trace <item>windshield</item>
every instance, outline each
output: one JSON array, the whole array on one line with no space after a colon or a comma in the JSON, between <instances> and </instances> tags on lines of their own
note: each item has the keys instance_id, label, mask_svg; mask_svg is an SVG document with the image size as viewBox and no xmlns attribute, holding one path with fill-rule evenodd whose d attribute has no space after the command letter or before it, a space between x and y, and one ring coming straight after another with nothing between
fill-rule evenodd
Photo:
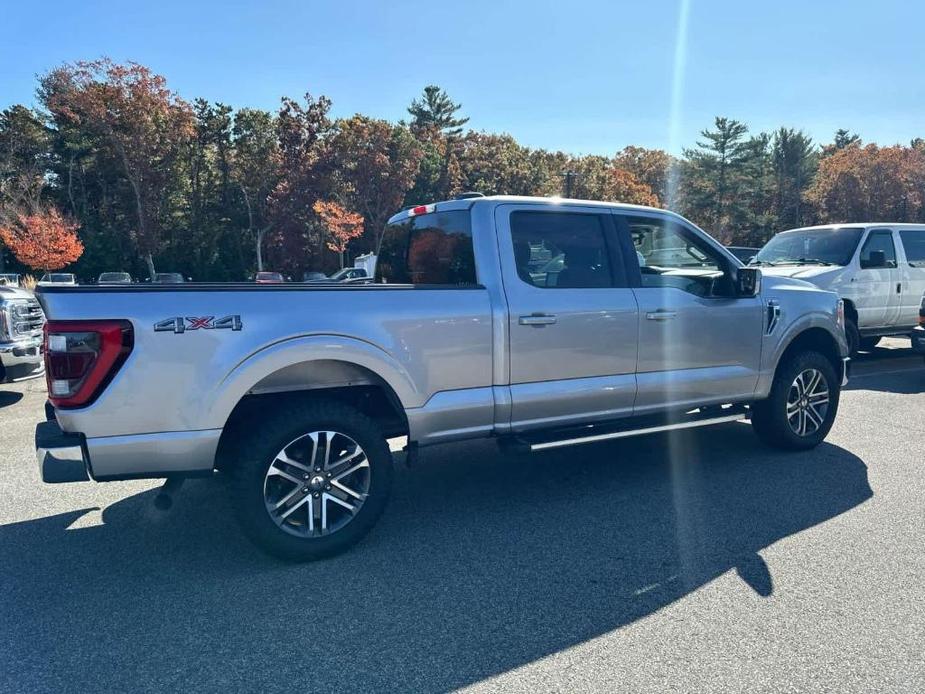
<instances>
[{"instance_id":1,"label":"windshield","mask_svg":"<svg viewBox=\"0 0 925 694\"><path fill-rule=\"evenodd\" d=\"M789 231L781 233L774 237L758 252L753 264L781 265L788 264L816 264L845 266L849 263L856 249L863 230L859 228L821 228L817 229Z\"/></svg>"},{"instance_id":2,"label":"windshield","mask_svg":"<svg viewBox=\"0 0 925 694\"><path fill-rule=\"evenodd\" d=\"M130 276L126 273L116 272L109 272L100 274L98 281L101 282L130 282L131 280Z\"/></svg>"},{"instance_id":3,"label":"windshield","mask_svg":"<svg viewBox=\"0 0 925 694\"><path fill-rule=\"evenodd\" d=\"M73 281L74 275L66 273L51 273L47 274L43 277L43 281L58 283L68 283Z\"/></svg>"}]
</instances>

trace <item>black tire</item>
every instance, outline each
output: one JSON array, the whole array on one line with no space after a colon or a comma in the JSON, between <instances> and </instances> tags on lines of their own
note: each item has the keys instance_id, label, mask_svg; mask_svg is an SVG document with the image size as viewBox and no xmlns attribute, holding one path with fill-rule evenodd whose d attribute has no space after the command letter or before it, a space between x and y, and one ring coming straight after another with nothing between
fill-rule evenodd
<instances>
[{"instance_id":1,"label":"black tire","mask_svg":"<svg viewBox=\"0 0 925 694\"><path fill-rule=\"evenodd\" d=\"M779 365L768 398L753 405L751 418L754 431L763 442L774 447L792 450L804 450L813 448L823 441L830 430L838 410L841 386L835 369L829 359L820 353L811 350L792 355ZM791 420L787 418L788 401L792 396L797 376L813 370L817 371L824 380L829 394L821 423L815 431L801 436L791 425Z\"/></svg>"},{"instance_id":2,"label":"black tire","mask_svg":"<svg viewBox=\"0 0 925 694\"><path fill-rule=\"evenodd\" d=\"M288 401L285 407L275 408L257 417L250 433L240 437L236 450L230 451L226 467L230 474L232 503L243 531L252 542L271 555L290 561L307 561L333 556L346 550L365 536L384 510L389 495L392 478L392 458L387 442L375 422L355 409L336 401L320 398L301 402ZM284 529L273 520L266 504L264 486L268 471L282 450L292 451L289 445L309 433L333 431L348 437L360 447L369 463L367 476L364 468L364 478L368 486L363 502L344 526L325 535L317 534L297 536ZM319 493L304 495L317 497L324 493L319 487ZM322 498L319 504L331 503Z\"/></svg>"},{"instance_id":3,"label":"black tire","mask_svg":"<svg viewBox=\"0 0 925 694\"><path fill-rule=\"evenodd\" d=\"M855 321L849 318L846 322L845 332L849 350L849 355L852 359L856 356L861 345L861 338L859 330Z\"/></svg>"},{"instance_id":4,"label":"black tire","mask_svg":"<svg viewBox=\"0 0 925 694\"><path fill-rule=\"evenodd\" d=\"M881 340L881 336L875 336L871 337L864 337L860 339L859 348L860 349L867 351L873 350L879 344Z\"/></svg>"}]
</instances>

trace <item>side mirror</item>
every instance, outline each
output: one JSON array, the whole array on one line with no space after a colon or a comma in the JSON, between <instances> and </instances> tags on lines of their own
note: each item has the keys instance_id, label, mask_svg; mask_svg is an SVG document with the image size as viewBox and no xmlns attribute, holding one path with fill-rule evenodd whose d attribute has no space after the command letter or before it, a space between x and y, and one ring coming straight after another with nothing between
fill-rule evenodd
<instances>
[{"instance_id":1,"label":"side mirror","mask_svg":"<svg viewBox=\"0 0 925 694\"><path fill-rule=\"evenodd\" d=\"M869 269L886 267L886 259L885 252L881 250L874 250L869 253L868 259L861 258L861 265L860 263L862 269Z\"/></svg>"},{"instance_id":2,"label":"side mirror","mask_svg":"<svg viewBox=\"0 0 925 694\"><path fill-rule=\"evenodd\" d=\"M736 295L740 297L755 297L760 293L761 283L761 269L754 267L742 267L737 269L735 280L735 285Z\"/></svg>"}]
</instances>

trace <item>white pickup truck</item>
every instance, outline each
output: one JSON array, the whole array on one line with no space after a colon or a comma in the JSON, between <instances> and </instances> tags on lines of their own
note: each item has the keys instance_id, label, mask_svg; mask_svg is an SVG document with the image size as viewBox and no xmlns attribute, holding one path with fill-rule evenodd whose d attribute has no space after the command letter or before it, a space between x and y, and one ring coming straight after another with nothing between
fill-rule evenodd
<instances>
[{"instance_id":1,"label":"white pickup truck","mask_svg":"<svg viewBox=\"0 0 925 694\"><path fill-rule=\"evenodd\" d=\"M581 201L482 196L414 207L389 220L372 285L339 283L42 287L38 294L48 316L45 344L50 407L35 436L41 475L46 482L167 477L169 487L187 475L211 476L216 468L230 476L234 507L249 537L282 558L310 559L338 552L361 538L382 511L389 491L392 459L387 439L407 437L409 457L430 444L487 437L529 452L748 418L761 440L781 448L804 449L820 444L833 424L847 367L842 305L836 296L797 279L761 277L760 269L746 267L706 233L665 210Z\"/></svg>"},{"instance_id":2,"label":"white pickup truck","mask_svg":"<svg viewBox=\"0 0 925 694\"><path fill-rule=\"evenodd\" d=\"M763 247L752 261L753 265L760 266L765 276L783 276L802 279L838 294L845 302L847 337L852 356L860 349L872 349L883 336L910 335L919 322L919 309L925 288L925 225L884 223L811 227L780 232Z\"/></svg>"}]
</instances>

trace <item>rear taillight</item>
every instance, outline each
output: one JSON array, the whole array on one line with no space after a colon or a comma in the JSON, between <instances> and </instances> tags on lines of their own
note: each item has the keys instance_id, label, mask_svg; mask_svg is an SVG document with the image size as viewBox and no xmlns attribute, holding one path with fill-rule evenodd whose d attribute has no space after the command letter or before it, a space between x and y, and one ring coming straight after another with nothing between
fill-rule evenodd
<instances>
[{"instance_id":1,"label":"rear taillight","mask_svg":"<svg viewBox=\"0 0 925 694\"><path fill-rule=\"evenodd\" d=\"M50 401L54 406L63 408L84 406L91 403L113 378L133 348L133 330L130 322L123 320L102 320L98 321L49 321L45 324L43 349L46 368L46 378Z\"/></svg>"}]
</instances>

